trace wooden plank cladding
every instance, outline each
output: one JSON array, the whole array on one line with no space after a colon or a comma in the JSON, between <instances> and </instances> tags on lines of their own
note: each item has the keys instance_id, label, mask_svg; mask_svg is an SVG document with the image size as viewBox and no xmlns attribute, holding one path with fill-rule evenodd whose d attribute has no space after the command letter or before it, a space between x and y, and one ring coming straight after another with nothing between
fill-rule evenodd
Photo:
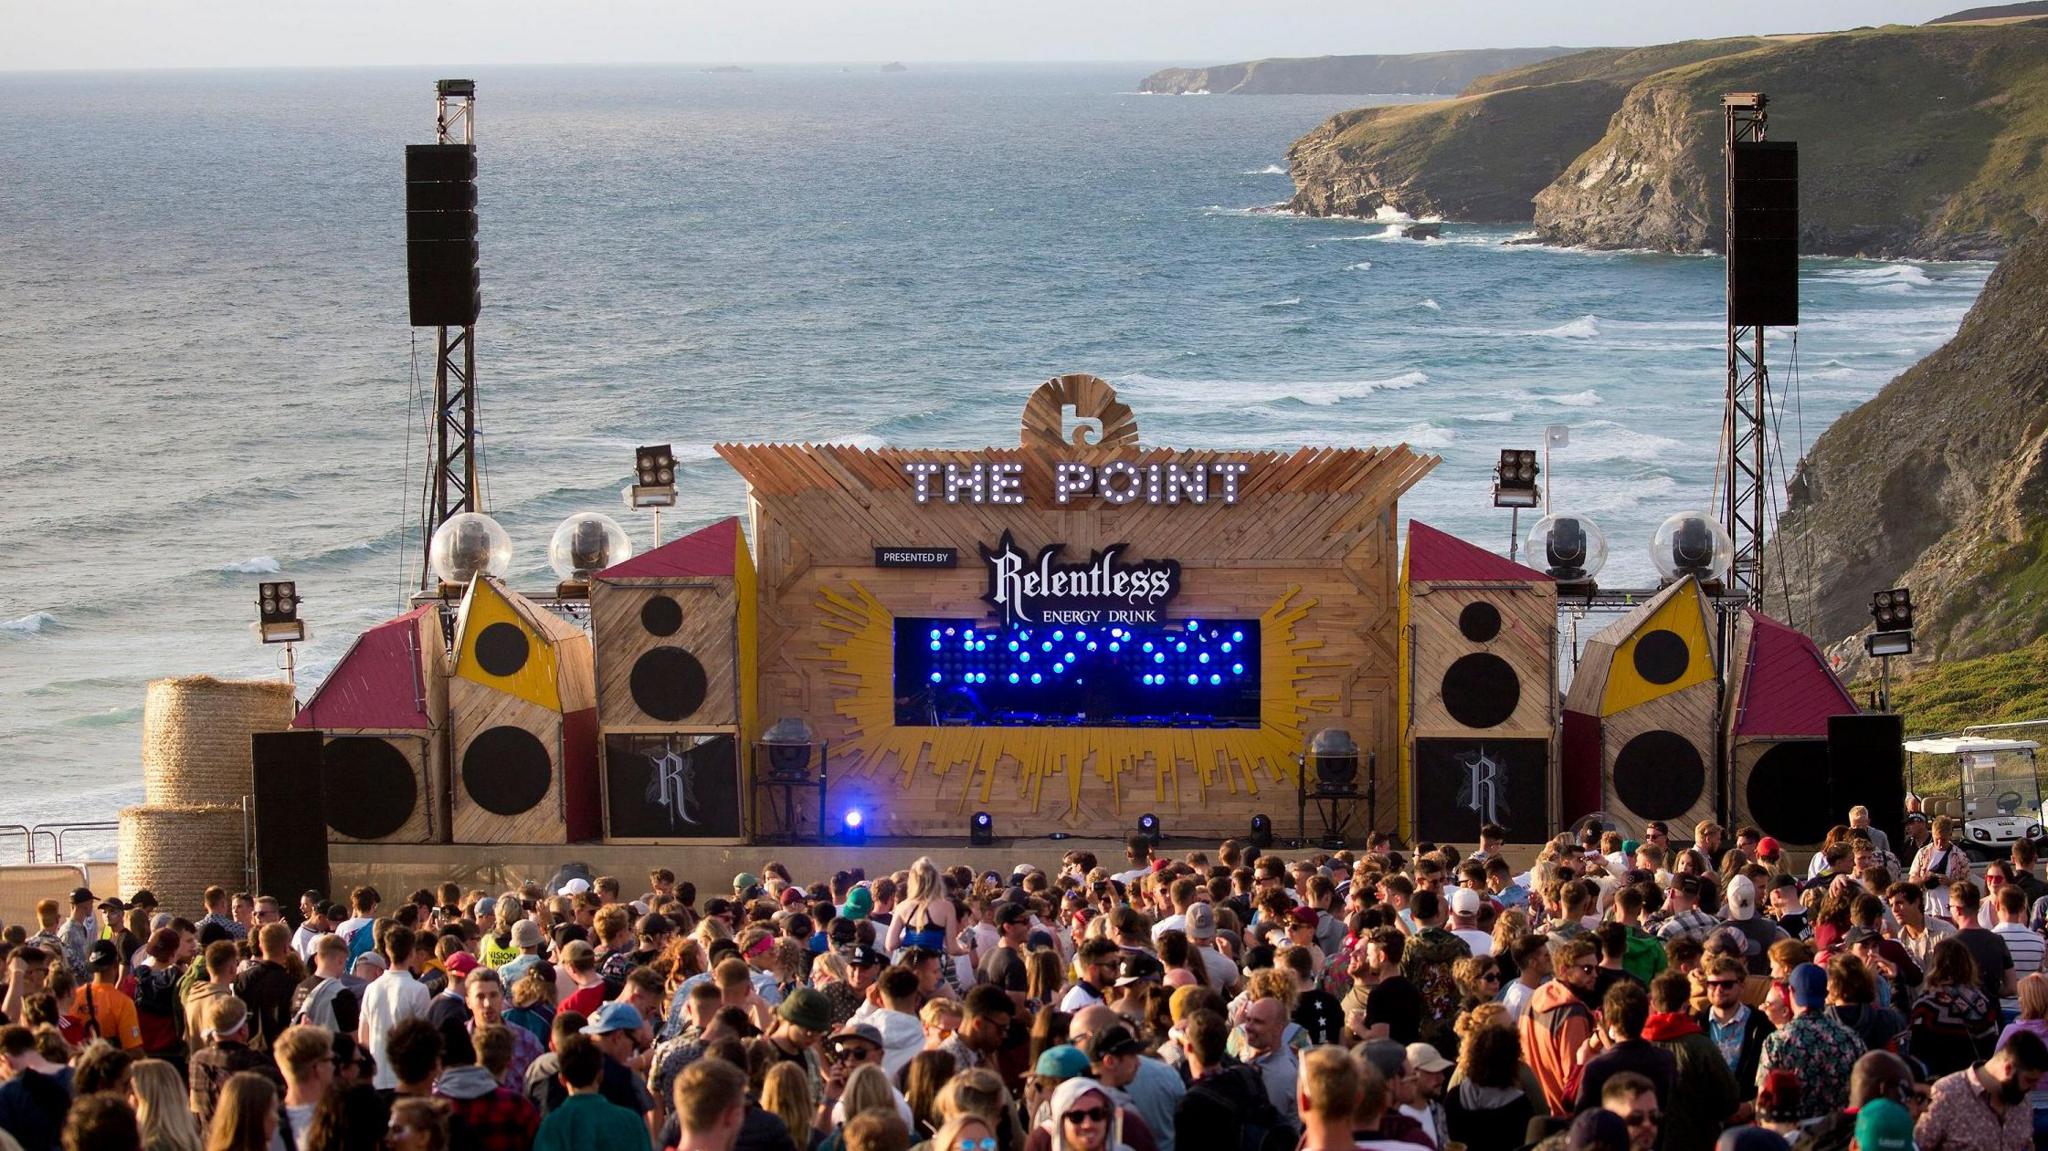
<instances>
[{"instance_id":1,"label":"wooden plank cladding","mask_svg":"<svg viewBox=\"0 0 2048 1151\"><path fill-rule=\"evenodd\" d=\"M717 450L749 483L755 616L742 638L758 669L758 722L802 716L829 747L830 820L859 807L870 835L962 835L973 811L990 812L998 836L1125 834L1143 811L1158 814L1168 835L1242 835L1257 812L1293 827L1297 754L1316 731L1339 726L1378 758L1384 795L1395 795L1399 553L1397 499L1439 462L1404 446L1263 451L1181 450L1139 443L1136 416L1100 378L1071 374L1048 381L1027 402L1018 446L968 452L819 444L720 444ZM1259 695L1254 722L1214 727L899 725L903 691L895 682L895 620L921 617L986 627L997 620L988 555L1004 549L1077 570L1044 580L1045 588L1108 587L1124 571L1171 566L1176 583L1155 621L1256 620ZM876 548L954 548L957 568L878 568ZM1381 804L1381 824L1393 827L1394 804Z\"/></svg>"}]
</instances>

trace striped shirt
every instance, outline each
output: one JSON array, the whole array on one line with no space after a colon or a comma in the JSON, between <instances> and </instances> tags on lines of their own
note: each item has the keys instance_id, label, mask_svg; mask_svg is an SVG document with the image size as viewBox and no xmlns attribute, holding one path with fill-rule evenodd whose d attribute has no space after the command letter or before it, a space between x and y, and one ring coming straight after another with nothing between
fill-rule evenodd
<instances>
[{"instance_id":1,"label":"striped shirt","mask_svg":"<svg viewBox=\"0 0 2048 1151\"><path fill-rule=\"evenodd\" d=\"M2039 933L2022 924L2001 923L1992 929L2005 943L2012 958L2015 979L2042 971L2044 954L2048 954L2048 941ZM2001 1009L2017 1013L2019 1005L2016 997L2006 997L2001 1000Z\"/></svg>"}]
</instances>

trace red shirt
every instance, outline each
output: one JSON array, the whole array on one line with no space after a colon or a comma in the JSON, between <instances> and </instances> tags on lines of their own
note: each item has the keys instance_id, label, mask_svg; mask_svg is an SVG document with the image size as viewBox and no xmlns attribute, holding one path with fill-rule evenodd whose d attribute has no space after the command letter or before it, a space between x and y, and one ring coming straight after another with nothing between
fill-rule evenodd
<instances>
[{"instance_id":1,"label":"red shirt","mask_svg":"<svg viewBox=\"0 0 2048 1151\"><path fill-rule=\"evenodd\" d=\"M563 999L557 1008L557 1012L574 1011L588 1018L605 1002L606 987L602 982L589 987L581 988Z\"/></svg>"}]
</instances>

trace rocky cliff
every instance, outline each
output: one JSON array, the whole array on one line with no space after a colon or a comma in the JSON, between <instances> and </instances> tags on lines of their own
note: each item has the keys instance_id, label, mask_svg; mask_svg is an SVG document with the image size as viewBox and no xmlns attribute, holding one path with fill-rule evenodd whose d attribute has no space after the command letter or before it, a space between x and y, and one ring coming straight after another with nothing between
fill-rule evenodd
<instances>
[{"instance_id":1,"label":"rocky cliff","mask_svg":"<svg viewBox=\"0 0 2048 1151\"><path fill-rule=\"evenodd\" d=\"M2048 212L2048 22L1891 28L1811 36L1689 42L1646 49L1588 51L1481 79L1454 101L1343 112L1298 141L1290 152L1297 193L1292 207L1313 214L1372 214L1384 206L1469 219L1532 221L1545 240L1586 246L1691 251L1719 247L1722 205L1721 96L1728 91L1763 90L1770 96L1770 136L1801 142L1801 249L1816 253L1929 258L1996 257Z\"/></svg>"},{"instance_id":2,"label":"rocky cliff","mask_svg":"<svg viewBox=\"0 0 2048 1151\"><path fill-rule=\"evenodd\" d=\"M1742 38L1639 49L1592 49L1480 78L1453 100L1352 110L1333 117L1294 144L1288 156L1297 191L1290 208L1310 215L1374 215L1383 207L1413 216L1439 215L1461 220L1515 222L1531 220L1531 200L1601 137L1632 85L1657 71L1713 55L1744 51L1763 42Z\"/></svg>"},{"instance_id":3,"label":"rocky cliff","mask_svg":"<svg viewBox=\"0 0 2048 1151\"><path fill-rule=\"evenodd\" d=\"M1841 643L1867 629L1870 592L1898 585L1913 590L1921 657L1963 658L2020 647L2048 631L2048 233L2036 232L2007 255L1953 339L1822 434L1791 484L1790 503L1769 551L1768 602L1827 644ZM1843 645L1860 656L1860 643Z\"/></svg>"},{"instance_id":4,"label":"rocky cliff","mask_svg":"<svg viewBox=\"0 0 2048 1151\"><path fill-rule=\"evenodd\" d=\"M1167 68L1151 74L1139 82L1139 91L1158 94L1277 94L1458 93L1478 77L1573 52L1570 48L1551 47L1390 55L1354 55L1305 58L1273 58L1201 68Z\"/></svg>"}]
</instances>

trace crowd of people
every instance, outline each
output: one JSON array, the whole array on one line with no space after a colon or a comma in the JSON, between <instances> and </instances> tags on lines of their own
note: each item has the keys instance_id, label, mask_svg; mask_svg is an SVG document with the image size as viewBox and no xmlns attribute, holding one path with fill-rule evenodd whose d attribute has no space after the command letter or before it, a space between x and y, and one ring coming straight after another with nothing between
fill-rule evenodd
<instances>
[{"instance_id":1,"label":"crowd of people","mask_svg":"<svg viewBox=\"0 0 2048 1151\"><path fill-rule=\"evenodd\" d=\"M74 891L0 934L7 980L0 1008L0 1151L546 1151L672 1148L682 1151L1514 1151L2015 1151L2048 1144L2048 974L2042 973L2048 894L2028 841L1977 873L1947 820L1913 821L1895 845L1857 808L1817 852L1792 853L1751 829L1644 827L1638 840L1596 825L1543 845L1529 868L1513 866L1493 825L1470 847L1371 839L1361 851L1276 850L1233 839L1211 853L1131 838L1120 861L1071 850L1057 872L916 862L897 874L796 877L780 862L703 887L657 869L640 892L575 867L510 890L421 889L394 903L372 888L280 898L211 888L194 909Z\"/></svg>"}]
</instances>

